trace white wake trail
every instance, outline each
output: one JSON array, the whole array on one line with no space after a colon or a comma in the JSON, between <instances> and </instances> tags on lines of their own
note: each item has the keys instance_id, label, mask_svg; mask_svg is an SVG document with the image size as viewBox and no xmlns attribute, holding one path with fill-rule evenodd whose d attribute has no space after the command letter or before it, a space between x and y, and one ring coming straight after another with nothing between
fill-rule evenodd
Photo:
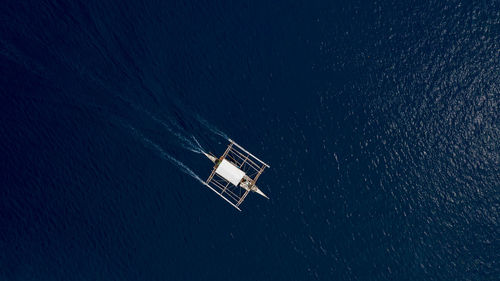
<instances>
[{"instance_id":1,"label":"white wake trail","mask_svg":"<svg viewBox=\"0 0 500 281\"><path fill-rule=\"evenodd\" d=\"M181 145L186 149L195 153L199 153L200 154L204 153L204 151L203 147L202 147L194 136L190 136L193 138L194 142L181 134L181 133L174 131L174 129L162 120L158 118L149 112L145 110L145 111L152 119L160 124L167 130L175 136L181 141Z\"/></svg>"},{"instance_id":2,"label":"white wake trail","mask_svg":"<svg viewBox=\"0 0 500 281\"><path fill-rule=\"evenodd\" d=\"M132 130L133 134L137 137L142 141L144 145L148 146L156 151L159 155L162 158L169 161L175 165L182 171L187 174L191 176L200 182L200 183L205 184L205 182L195 173L188 167L183 163L163 150L160 146L152 141L148 138L143 135L137 130L133 127L129 125L128 127Z\"/></svg>"},{"instance_id":3,"label":"white wake trail","mask_svg":"<svg viewBox=\"0 0 500 281\"><path fill-rule=\"evenodd\" d=\"M213 133L222 137L227 140L229 140L229 138L225 133L220 130L203 118L200 115L196 114L196 118L198 122Z\"/></svg>"}]
</instances>

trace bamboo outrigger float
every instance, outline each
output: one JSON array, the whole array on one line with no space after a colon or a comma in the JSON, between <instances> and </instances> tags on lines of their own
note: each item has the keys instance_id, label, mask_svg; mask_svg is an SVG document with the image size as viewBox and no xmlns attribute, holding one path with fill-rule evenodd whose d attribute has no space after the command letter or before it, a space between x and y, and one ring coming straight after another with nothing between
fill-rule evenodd
<instances>
[{"instance_id":1,"label":"bamboo outrigger float","mask_svg":"<svg viewBox=\"0 0 500 281\"><path fill-rule=\"evenodd\" d=\"M230 139L229 144L226 150L222 156L218 158L211 154L204 153L206 157L210 159L215 165L210 175L205 183L209 188L241 212L239 207L244 200L251 191L269 199L256 185L258 179L266 167L269 168L271 167Z\"/></svg>"}]
</instances>

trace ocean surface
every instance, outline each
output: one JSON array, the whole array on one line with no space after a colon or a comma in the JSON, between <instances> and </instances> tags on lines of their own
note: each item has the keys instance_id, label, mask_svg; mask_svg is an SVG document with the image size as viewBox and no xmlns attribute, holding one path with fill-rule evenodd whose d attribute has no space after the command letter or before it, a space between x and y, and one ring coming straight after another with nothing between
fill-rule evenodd
<instances>
[{"instance_id":1,"label":"ocean surface","mask_svg":"<svg viewBox=\"0 0 500 281\"><path fill-rule=\"evenodd\" d=\"M482 280L500 280L500 1L129 1L21 1L4 0L0 6L0 280ZM259 187L270 197L270 201L252 193L237 211L202 184L214 166L200 151L222 155L229 137L272 166L259 178Z\"/></svg>"}]
</instances>

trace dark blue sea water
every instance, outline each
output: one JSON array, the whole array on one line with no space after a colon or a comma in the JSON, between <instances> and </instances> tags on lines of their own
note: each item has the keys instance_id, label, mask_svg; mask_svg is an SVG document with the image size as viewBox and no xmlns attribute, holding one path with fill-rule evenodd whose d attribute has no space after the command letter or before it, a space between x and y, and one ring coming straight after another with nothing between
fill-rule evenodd
<instances>
[{"instance_id":1,"label":"dark blue sea water","mask_svg":"<svg viewBox=\"0 0 500 281\"><path fill-rule=\"evenodd\" d=\"M5 1L0 6L0 280L19 280L500 280L500 1L247 1L225 2L203 1ZM198 153L201 149L221 155L230 137L271 165L258 181L270 200L251 194L238 212L198 181L207 179L213 164Z\"/></svg>"}]
</instances>

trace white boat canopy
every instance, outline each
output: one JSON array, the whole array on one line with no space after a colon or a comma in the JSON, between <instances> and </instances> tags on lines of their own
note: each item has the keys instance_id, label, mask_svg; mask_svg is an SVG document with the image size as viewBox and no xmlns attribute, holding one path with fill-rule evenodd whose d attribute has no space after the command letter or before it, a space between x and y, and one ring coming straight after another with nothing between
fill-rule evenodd
<instances>
[{"instance_id":1,"label":"white boat canopy","mask_svg":"<svg viewBox=\"0 0 500 281\"><path fill-rule=\"evenodd\" d=\"M228 181L235 186L238 186L240 182L243 178L245 176L245 172L244 172L231 163L225 159L224 158L218 166L215 172L226 180Z\"/></svg>"}]
</instances>

